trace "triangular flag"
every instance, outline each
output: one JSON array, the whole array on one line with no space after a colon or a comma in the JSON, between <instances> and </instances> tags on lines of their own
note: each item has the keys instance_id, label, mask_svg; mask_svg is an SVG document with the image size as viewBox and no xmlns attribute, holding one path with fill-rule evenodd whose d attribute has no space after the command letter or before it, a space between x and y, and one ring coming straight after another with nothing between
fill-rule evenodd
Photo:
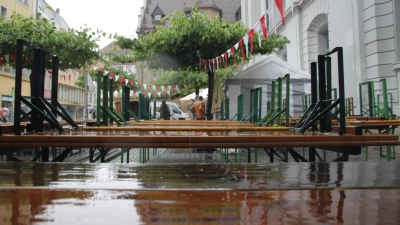
<instances>
[{"instance_id":1,"label":"triangular flag","mask_svg":"<svg viewBox=\"0 0 400 225\"><path fill-rule=\"evenodd\" d=\"M275 4L273 4L266 10L268 11L266 11L269 17L269 19L270 21L271 19L274 26L275 31L276 29L276 24L274 20L274 9L273 5ZM264 22L264 27L265 25L265 20Z\"/></svg>"},{"instance_id":2,"label":"triangular flag","mask_svg":"<svg viewBox=\"0 0 400 225\"><path fill-rule=\"evenodd\" d=\"M247 33L243 38L243 42L246 48L246 58L248 58L248 48L249 36Z\"/></svg>"},{"instance_id":3,"label":"triangular flag","mask_svg":"<svg viewBox=\"0 0 400 225\"><path fill-rule=\"evenodd\" d=\"M245 54L243 48L243 40L242 38L239 42L240 48L241 48L242 58L243 60L247 59L245 57Z\"/></svg>"},{"instance_id":4,"label":"triangular flag","mask_svg":"<svg viewBox=\"0 0 400 225\"><path fill-rule=\"evenodd\" d=\"M228 57L229 59L231 55L231 49L229 49L228 51L227 49Z\"/></svg>"},{"instance_id":5,"label":"triangular flag","mask_svg":"<svg viewBox=\"0 0 400 225\"><path fill-rule=\"evenodd\" d=\"M281 16L282 25L285 25L285 22L283 8L283 0L275 0L275 3L278 8L279 11Z\"/></svg>"},{"instance_id":6,"label":"triangular flag","mask_svg":"<svg viewBox=\"0 0 400 225\"><path fill-rule=\"evenodd\" d=\"M170 91L167 91L167 94L170 95Z\"/></svg>"},{"instance_id":7,"label":"triangular flag","mask_svg":"<svg viewBox=\"0 0 400 225\"><path fill-rule=\"evenodd\" d=\"M234 59L234 65L236 65L236 58L234 52L235 52L235 48L233 46L231 49L231 53Z\"/></svg>"},{"instance_id":8,"label":"triangular flag","mask_svg":"<svg viewBox=\"0 0 400 225\"><path fill-rule=\"evenodd\" d=\"M255 32L258 34L259 47L261 48L262 44L261 46L261 36L259 30L260 32L260 20L259 23L258 21L254 27ZM263 16L264 18L265 20L265 15Z\"/></svg>"},{"instance_id":9,"label":"triangular flag","mask_svg":"<svg viewBox=\"0 0 400 225\"><path fill-rule=\"evenodd\" d=\"M265 37L266 41L268 41L267 26L266 28L265 14L261 17L260 22L263 33L264 37ZM261 41L260 43L260 48L261 46Z\"/></svg>"},{"instance_id":10,"label":"triangular flag","mask_svg":"<svg viewBox=\"0 0 400 225\"><path fill-rule=\"evenodd\" d=\"M161 92L157 92L158 97L161 97Z\"/></svg>"},{"instance_id":11,"label":"triangular flag","mask_svg":"<svg viewBox=\"0 0 400 225\"><path fill-rule=\"evenodd\" d=\"M144 89L147 89L147 84L143 84Z\"/></svg>"},{"instance_id":12,"label":"triangular flag","mask_svg":"<svg viewBox=\"0 0 400 225\"><path fill-rule=\"evenodd\" d=\"M130 80L129 82L131 86L134 86L134 81Z\"/></svg>"},{"instance_id":13,"label":"triangular flag","mask_svg":"<svg viewBox=\"0 0 400 225\"><path fill-rule=\"evenodd\" d=\"M152 93L150 92L146 94L149 96L147 97L151 98Z\"/></svg>"},{"instance_id":14,"label":"triangular flag","mask_svg":"<svg viewBox=\"0 0 400 225\"><path fill-rule=\"evenodd\" d=\"M292 14L293 14L294 6L294 0L288 0L288 5L292 6L291 7Z\"/></svg>"},{"instance_id":15,"label":"triangular flag","mask_svg":"<svg viewBox=\"0 0 400 225\"><path fill-rule=\"evenodd\" d=\"M225 52L224 55L225 59L225 63L224 68L228 67L227 66L228 60L228 52Z\"/></svg>"},{"instance_id":16,"label":"triangular flag","mask_svg":"<svg viewBox=\"0 0 400 225\"><path fill-rule=\"evenodd\" d=\"M115 75L112 73L110 73L109 76L110 79L113 79Z\"/></svg>"},{"instance_id":17,"label":"triangular flag","mask_svg":"<svg viewBox=\"0 0 400 225\"><path fill-rule=\"evenodd\" d=\"M165 90L168 90L169 88L169 86L167 85L165 85Z\"/></svg>"},{"instance_id":18,"label":"triangular flag","mask_svg":"<svg viewBox=\"0 0 400 225\"><path fill-rule=\"evenodd\" d=\"M130 92L130 96L133 96L134 95L134 91L132 89Z\"/></svg>"},{"instance_id":19,"label":"triangular flag","mask_svg":"<svg viewBox=\"0 0 400 225\"><path fill-rule=\"evenodd\" d=\"M152 85L150 84L148 84L148 88L151 89L152 89Z\"/></svg>"},{"instance_id":20,"label":"triangular flag","mask_svg":"<svg viewBox=\"0 0 400 225\"><path fill-rule=\"evenodd\" d=\"M253 45L254 30L255 29L251 29L248 34L251 48L250 49L251 54L253 51L254 46Z\"/></svg>"},{"instance_id":21,"label":"triangular flag","mask_svg":"<svg viewBox=\"0 0 400 225\"><path fill-rule=\"evenodd\" d=\"M103 68L100 67L98 70L99 72L103 73L104 72Z\"/></svg>"},{"instance_id":22,"label":"triangular flag","mask_svg":"<svg viewBox=\"0 0 400 225\"><path fill-rule=\"evenodd\" d=\"M16 61L16 53L12 53L11 56L12 60L15 61Z\"/></svg>"},{"instance_id":23,"label":"triangular flag","mask_svg":"<svg viewBox=\"0 0 400 225\"><path fill-rule=\"evenodd\" d=\"M69 82L71 79L71 74L69 74L68 76Z\"/></svg>"},{"instance_id":24,"label":"triangular flag","mask_svg":"<svg viewBox=\"0 0 400 225\"><path fill-rule=\"evenodd\" d=\"M115 79L118 80L119 80L119 76L117 75L115 75Z\"/></svg>"},{"instance_id":25,"label":"triangular flag","mask_svg":"<svg viewBox=\"0 0 400 225\"><path fill-rule=\"evenodd\" d=\"M147 94L147 92L142 92L142 93L145 97Z\"/></svg>"},{"instance_id":26,"label":"triangular flag","mask_svg":"<svg viewBox=\"0 0 400 225\"><path fill-rule=\"evenodd\" d=\"M165 87L166 86L161 86L161 90L164 91Z\"/></svg>"},{"instance_id":27,"label":"triangular flag","mask_svg":"<svg viewBox=\"0 0 400 225\"><path fill-rule=\"evenodd\" d=\"M144 84L142 83L140 83L140 87L142 87L143 89Z\"/></svg>"},{"instance_id":28,"label":"triangular flag","mask_svg":"<svg viewBox=\"0 0 400 225\"><path fill-rule=\"evenodd\" d=\"M165 96L166 94L166 92L164 90L162 93L162 96Z\"/></svg>"},{"instance_id":29,"label":"triangular flag","mask_svg":"<svg viewBox=\"0 0 400 225\"><path fill-rule=\"evenodd\" d=\"M159 91L160 91L161 86L160 88L160 86L156 86L158 92Z\"/></svg>"},{"instance_id":30,"label":"triangular flag","mask_svg":"<svg viewBox=\"0 0 400 225\"><path fill-rule=\"evenodd\" d=\"M155 92L152 93L152 94L154 98L157 97L157 93Z\"/></svg>"}]
</instances>

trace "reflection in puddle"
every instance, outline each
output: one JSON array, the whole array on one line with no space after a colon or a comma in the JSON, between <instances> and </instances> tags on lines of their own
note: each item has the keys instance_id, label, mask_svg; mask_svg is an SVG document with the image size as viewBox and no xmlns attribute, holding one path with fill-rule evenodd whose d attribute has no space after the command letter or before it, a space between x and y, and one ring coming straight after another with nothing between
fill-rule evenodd
<instances>
[{"instance_id":1,"label":"reflection in puddle","mask_svg":"<svg viewBox=\"0 0 400 225\"><path fill-rule=\"evenodd\" d=\"M354 224L400 224L400 190L391 189L385 190L301 190L279 191L167 191L159 190L155 191L87 190L18 189L17 189L10 190L0 190L0 221L2 225L13 224L40 224L44 223L65 224L195 224Z\"/></svg>"},{"instance_id":2,"label":"reflection in puddle","mask_svg":"<svg viewBox=\"0 0 400 225\"><path fill-rule=\"evenodd\" d=\"M396 162L374 162L364 163L350 162L346 163L280 163L263 165L257 164L201 164L139 165L105 164L53 163L0 163L0 225L30 224L171 224L331 224L400 224L400 164Z\"/></svg>"}]
</instances>

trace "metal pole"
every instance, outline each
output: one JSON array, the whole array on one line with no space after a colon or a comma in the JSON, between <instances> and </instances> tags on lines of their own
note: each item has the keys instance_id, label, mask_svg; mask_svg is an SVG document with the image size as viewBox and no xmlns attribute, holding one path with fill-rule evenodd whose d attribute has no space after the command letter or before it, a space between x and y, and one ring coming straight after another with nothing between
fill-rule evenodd
<instances>
[{"instance_id":1,"label":"metal pole","mask_svg":"<svg viewBox=\"0 0 400 225\"><path fill-rule=\"evenodd\" d=\"M320 108L320 112L324 111L326 108L326 101L325 103L326 97L326 81L325 68L326 70L325 63L325 56L323 55L319 55L318 58L318 78L319 90L318 88L319 94L319 99L321 102ZM321 118L320 123L320 132L323 133L328 130L327 129L327 119L330 119L326 116L325 116Z\"/></svg>"},{"instance_id":2,"label":"metal pole","mask_svg":"<svg viewBox=\"0 0 400 225\"><path fill-rule=\"evenodd\" d=\"M97 92L97 107L96 112L97 126L100 126L101 124L100 112L101 102L101 95L102 79L101 75L98 71L97 78L97 86L96 84Z\"/></svg>"},{"instance_id":3,"label":"metal pole","mask_svg":"<svg viewBox=\"0 0 400 225\"><path fill-rule=\"evenodd\" d=\"M56 108L57 108L58 92L58 86L59 76L58 72L59 68L59 57L57 56L53 56L52 59L52 79L51 100L51 104ZM56 110L53 110L53 113L56 117L57 115L57 114Z\"/></svg>"},{"instance_id":4,"label":"metal pole","mask_svg":"<svg viewBox=\"0 0 400 225\"><path fill-rule=\"evenodd\" d=\"M15 134L20 135L21 135L20 125L21 105L21 101L22 81L23 57L23 51L24 41L22 40L17 40L16 54L16 68L15 85L14 94L15 98L14 107L14 125L13 130Z\"/></svg>"},{"instance_id":5,"label":"metal pole","mask_svg":"<svg viewBox=\"0 0 400 225\"><path fill-rule=\"evenodd\" d=\"M88 70L86 70L85 75L85 91L84 108L84 122L87 122L88 120L88 108L89 94L88 92L89 86L88 84L89 74Z\"/></svg>"},{"instance_id":6,"label":"metal pole","mask_svg":"<svg viewBox=\"0 0 400 225\"><path fill-rule=\"evenodd\" d=\"M339 79L339 96L340 100L339 104L340 112L340 130L339 134L342 135L346 133L345 110L345 91L344 70L343 53L343 49L342 47L338 47L338 70L339 76L338 81Z\"/></svg>"}]
</instances>

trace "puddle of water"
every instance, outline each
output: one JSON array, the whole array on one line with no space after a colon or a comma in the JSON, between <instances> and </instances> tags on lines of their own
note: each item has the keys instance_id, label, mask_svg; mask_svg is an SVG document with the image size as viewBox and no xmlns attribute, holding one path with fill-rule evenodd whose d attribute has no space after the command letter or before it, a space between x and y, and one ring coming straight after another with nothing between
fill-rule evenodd
<instances>
[{"instance_id":1,"label":"puddle of water","mask_svg":"<svg viewBox=\"0 0 400 225\"><path fill-rule=\"evenodd\" d=\"M165 191L161 190L153 191L91 190L48 189L11 189L7 190L0 190L0 206L1 224L135 224L400 224L400 190L303 190L281 191L203 191L197 190Z\"/></svg>"}]
</instances>

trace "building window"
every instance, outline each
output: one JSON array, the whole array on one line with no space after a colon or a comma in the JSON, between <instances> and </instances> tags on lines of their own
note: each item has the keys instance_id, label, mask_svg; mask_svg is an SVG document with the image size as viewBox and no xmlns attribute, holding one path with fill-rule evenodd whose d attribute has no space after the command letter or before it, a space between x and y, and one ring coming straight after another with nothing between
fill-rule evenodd
<instances>
[{"instance_id":1,"label":"building window","mask_svg":"<svg viewBox=\"0 0 400 225\"><path fill-rule=\"evenodd\" d=\"M29 0L19 0L19 2L20 2L28 6L29 6Z\"/></svg>"},{"instance_id":2,"label":"building window","mask_svg":"<svg viewBox=\"0 0 400 225\"><path fill-rule=\"evenodd\" d=\"M155 15L155 21L160 21L161 19L161 15Z\"/></svg>"},{"instance_id":3,"label":"building window","mask_svg":"<svg viewBox=\"0 0 400 225\"><path fill-rule=\"evenodd\" d=\"M7 18L7 8L6 8L3 6L1 6L1 15L3 18Z\"/></svg>"}]
</instances>

